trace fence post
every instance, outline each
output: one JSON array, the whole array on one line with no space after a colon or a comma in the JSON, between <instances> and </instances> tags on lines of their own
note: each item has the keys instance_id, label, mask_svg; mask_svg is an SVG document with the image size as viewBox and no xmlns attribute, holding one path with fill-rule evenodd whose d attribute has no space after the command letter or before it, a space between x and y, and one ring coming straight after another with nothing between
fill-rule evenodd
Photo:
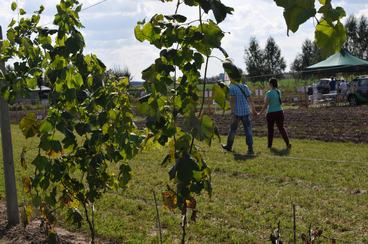
<instances>
[{"instance_id":1,"label":"fence post","mask_svg":"<svg viewBox=\"0 0 368 244\"><path fill-rule=\"evenodd\" d=\"M5 190L6 196L6 206L7 210L8 226L13 226L19 224L19 213L17 195L14 167L13 153L10 122L8 103L0 96L0 122L1 130L2 148L4 167ZM5 63L2 61L0 61L0 67L1 71L5 74ZM1 51L3 38L2 33L2 29L0 25L0 49Z\"/></svg>"}]
</instances>

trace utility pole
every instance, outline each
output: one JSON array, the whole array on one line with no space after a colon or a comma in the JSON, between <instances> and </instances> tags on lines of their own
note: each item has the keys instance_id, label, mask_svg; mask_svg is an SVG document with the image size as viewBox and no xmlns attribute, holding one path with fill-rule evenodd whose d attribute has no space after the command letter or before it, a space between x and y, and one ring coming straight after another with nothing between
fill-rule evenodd
<instances>
[{"instance_id":1,"label":"utility pole","mask_svg":"<svg viewBox=\"0 0 368 244\"><path fill-rule=\"evenodd\" d=\"M8 103L0 96L0 122L1 132L2 148L4 167L5 190L6 196L6 204L7 212L8 226L13 226L19 224L19 213L17 195L15 175L14 167L13 152L11 132ZM0 60L0 70L5 74L5 62ZM0 25L0 51L3 43L2 29Z\"/></svg>"}]
</instances>

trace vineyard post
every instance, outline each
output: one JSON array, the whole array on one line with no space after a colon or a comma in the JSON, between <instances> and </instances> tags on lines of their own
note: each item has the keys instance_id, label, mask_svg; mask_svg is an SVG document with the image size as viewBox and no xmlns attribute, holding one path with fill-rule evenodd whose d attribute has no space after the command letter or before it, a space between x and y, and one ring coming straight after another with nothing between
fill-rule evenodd
<instances>
[{"instance_id":1,"label":"vineyard post","mask_svg":"<svg viewBox=\"0 0 368 244\"><path fill-rule=\"evenodd\" d=\"M14 167L13 153L11 133L8 103L0 96L0 122L1 130L2 148L4 167L5 190L6 192L6 204L7 210L8 226L13 226L19 224L19 215L17 195ZM2 61L0 61L0 69L5 75L5 63ZM3 35L2 37L2 29L0 25L0 50L2 46Z\"/></svg>"},{"instance_id":2,"label":"vineyard post","mask_svg":"<svg viewBox=\"0 0 368 244\"><path fill-rule=\"evenodd\" d=\"M159 243L162 244L162 232L160 218L159 213L157 200L155 191L153 189L153 195L155 204L156 214L156 220L159 232Z\"/></svg>"},{"instance_id":3,"label":"vineyard post","mask_svg":"<svg viewBox=\"0 0 368 244\"><path fill-rule=\"evenodd\" d=\"M296 209L295 204L292 205L293 215L293 234L294 242L292 243L296 244L297 243L296 240L297 240L296 235Z\"/></svg>"},{"instance_id":4,"label":"vineyard post","mask_svg":"<svg viewBox=\"0 0 368 244\"><path fill-rule=\"evenodd\" d=\"M310 107L309 106L309 98L307 85L307 81L305 79L304 82L304 93L306 101L305 102L306 108Z\"/></svg>"}]
</instances>

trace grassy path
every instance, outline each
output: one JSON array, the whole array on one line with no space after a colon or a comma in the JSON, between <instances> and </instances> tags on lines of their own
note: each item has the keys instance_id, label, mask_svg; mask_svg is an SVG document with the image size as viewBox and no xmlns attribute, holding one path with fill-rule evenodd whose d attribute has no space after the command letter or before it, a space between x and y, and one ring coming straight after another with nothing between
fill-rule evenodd
<instances>
[{"instance_id":1,"label":"grassy path","mask_svg":"<svg viewBox=\"0 0 368 244\"><path fill-rule=\"evenodd\" d=\"M256 157L248 158L243 155L246 151L244 138L236 137L235 154L223 152L217 141L209 149L206 145L201 148L213 172L213 184L214 192L211 199L205 195L199 197L199 214L198 222L189 226L188 237L191 243L247 243L252 242L261 243L267 241L272 230L280 219L285 241L292 240L292 228L291 203L297 204L297 214L298 232L306 233L309 225L322 228L325 235L353 243L368 243L368 195L366 191L368 187L368 144L332 143L301 140L292 140L293 148L289 154L282 150L281 140L276 140L275 151L266 150L266 138L255 138ZM157 240L155 224L155 213L152 190L159 193L164 190L167 183L167 169L159 166L166 149L153 146L136 158L132 164L134 176L128 189L121 193L108 193L96 206L97 211L96 222L99 235L114 238L131 243L151 242ZM164 232L163 236L166 243L178 242L180 235L180 216L160 207L161 219ZM24 140L15 126L13 132L15 147L16 171L19 182L24 172L19 168L21 147L31 143ZM4 195L3 179L0 179L0 195Z\"/></svg>"}]
</instances>

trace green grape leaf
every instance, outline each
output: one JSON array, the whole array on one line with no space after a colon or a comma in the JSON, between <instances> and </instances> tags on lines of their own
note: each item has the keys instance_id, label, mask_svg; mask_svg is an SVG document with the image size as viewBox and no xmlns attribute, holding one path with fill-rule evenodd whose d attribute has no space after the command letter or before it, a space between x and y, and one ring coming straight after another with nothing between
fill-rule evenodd
<instances>
[{"instance_id":1,"label":"green grape leaf","mask_svg":"<svg viewBox=\"0 0 368 244\"><path fill-rule=\"evenodd\" d=\"M319 47L321 48L324 55L327 56L339 51L345 42L346 40L346 34L344 25L339 21L338 20L336 24L330 23L325 20L321 20L317 26L316 25L315 38L316 42Z\"/></svg>"},{"instance_id":2,"label":"green grape leaf","mask_svg":"<svg viewBox=\"0 0 368 244\"><path fill-rule=\"evenodd\" d=\"M25 15L26 13L27 12L23 9L19 9L19 14L21 15Z\"/></svg>"},{"instance_id":3,"label":"green grape leaf","mask_svg":"<svg viewBox=\"0 0 368 244\"><path fill-rule=\"evenodd\" d=\"M67 221L76 226L79 228L81 228L83 219L83 217L78 208L69 208L67 212Z\"/></svg>"},{"instance_id":4,"label":"green grape leaf","mask_svg":"<svg viewBox=\"0 0 368 244\"><path fill-rule=\"evenodd\" d=\"M19 124L19 126L23 134L26 138L32 137L38 134L39 132L40 125L39 121L38 121L35 113L29 113L29 114L22 118Z\"/></svg>"},{"instance_id":5,"label":"green grape leaf","mask_svg":"<svg viewBox=\"0 0 368 244\"><path fill-rule=\"evenodd\" d=\"M176 167L176 176L179 181L185 183L183 184L187 184L192 180L193 176L193 171L197 171L198 170L198 166L194 160L188 155L184 155L182 158L178 159Z\"/></svg>"},{"instance_id":6,"label":"green grape leaf","mask_svg":"<svg viewBox=\"0 0 368 244\"><path fill-rule=\"evenodd\" d=\"M143 25L137 24L134 30L134 32L135 36L138 41L143 42L145 40L145 36L143 34L142 30L142 26Z\"/></svg>"},{"instance_id":7,"label":"green grape leaf","mask_svg":"<svg viewBox=\"0 0 368 244\"><path fill-rule=\"evenodd\" d=\"M276 2L277 6L285 8L284 9L284 13L283 13L288 29L288 33L290 29L294 34L299 28L299 26L305 22L310 18L315 16L316 14L315 4L315 0L303 0L299 1L291 0L273 0Z\"/></svg>"},{"instance_id":8,"label":"green grape leaf","mask_svg":"<svg viewBox=\"0 0 368 244\"><path fill-rule=\"evenodd\" d=\"M169 20L174 20L178 22L179 23L184 23L187 19L187 17L183 15L177 14L173 14L175 15L166 15L165 18Z\"/></svg>"},{"instance_id":9,"label":"green grape leaf","mask_svg":"<svg viewBox=\"0 0 368 244\"><path fill-rule=\"evenodd\" d=\"M27 78L26 81L27 87L33 89L37 86L37 78L33 77L29 77L31 78Z\"/></svg>"},{"instance_id":10,"label":"green grape leaf","mask_svg":"<svg viewBox=\"0 0 368 244\"><path fill-rule=\"evenodd\" d=\"M17 3L16 2L12 2L11 5L11 10L14 11L15 11L17 7Z\"/></svg>"},{"instance_id":11,"label":"green grape leaf","mask_svg":"<svg viewBox=\"0 0 368 244\"><path fill-rule=\"evenodd\" d=\"M331 4L326 4L319 9L318 13L324 14L323 15L323 19L330 23L339 20L347 15L344 9L340 7L335 8L332 8Z\"/></svg>"},{"instance_id":12,"label":"green grape leaf","mask_svg":"<svg viewBox=\"0 0 368 244\"><path fill-rule=\"evenodd\" d=\"M220 23L226 18L227 14L233 14L231 13L235 10L234 9L226 6L218 0L209 0L211 8L215 17L217 23Z\"/></svg>"},{"instance_id":13,"label":"green grape leaf","mask_svg":"<svg viewBox=\"0 0 368 244\"><path fill-rule=\"evenodd\" d=\"M131 178L131 167L127 164L122 164L119 169L119 184L122 188L126 187Z\"/></svg>"},{"instance_id":14,"label":"green grape leaf","mask_svg":"<svg viewBox=\"0 0 368 244\"><path fill-rule=\"evenodd\" d=\"M33 164L37 169L41 171L45 169L46 169L49 164L48 158L44 156L38 155L37 155L32 162L32 166Z\"/></svg>"},{"instance_id":15,"label":"green grape leaf","mask_svg":"<svg viewBox=\"0 0 368 244\"><path fill-rule=\"evenodd\" d=\"M53 128L52 124L49 121L45 120L41 123L40 128L41 129L39 129L41 133L46 133L50 132Z\"/></svg>"},{"instance_id":16,"label":"green grape leaf","mask_svg":"<svg viewBox=\"0 0 368 244\"><path fill-rule=\"evenodd\" d=\"M209 116L205 115L201 118L200 123L201 121L200 134L200 139L204 140L209 144L207 145L211 145L212 138L214 137L215 133L215 125L213 121Z\"/></svg>"},{"instance_id":17,"label":"green grape leaf","mask_svg":"<svg viewBox=\"0 0 368 244\"><path fill-rule=\"evenodd\" d=\"M228 89L226 86L222 87L217 84L214 84L212 88L212 93L214 101L223 109L226 110L230 108L229 102L227 101L227 97Z\"/></svg>"},{"instance_id":18,"label":"green grape leaf","mask_svg":"<svg viewBox=\"0 0 368 244\"><path fill-rule=\"evenodd\" d=\"M208 46L212 48L216 48L221 46L221 41L224 36L224 35L222 31L218 26L217 24L210 20L208 23L209 24L204 24L202 25L204 37L204 40ZM200 27L197 28L201 29Z\"/></svg>"}]
</instances>

